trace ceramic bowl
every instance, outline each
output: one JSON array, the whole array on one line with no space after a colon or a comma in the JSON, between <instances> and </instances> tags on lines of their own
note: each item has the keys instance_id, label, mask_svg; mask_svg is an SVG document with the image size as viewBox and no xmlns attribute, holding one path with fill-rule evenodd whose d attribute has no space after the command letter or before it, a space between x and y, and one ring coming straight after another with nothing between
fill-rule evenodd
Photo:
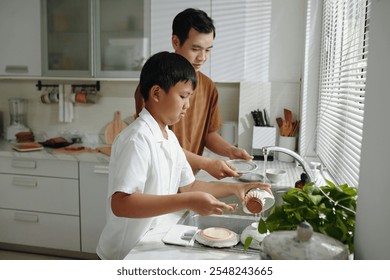
<instances>
[{"instance_id":1,"label":"ceramic bowl","mask_svg":"<svg viewBox=\"0 0 390 280\"><path fill-rule=\"evenodd\" d=\"M249 237L252 237L252 241L250 245L249 244L249 248L255 249L259 249L261 248L261 244L266 234L260 234L258 231L258 223L256 222L254 223L253 223L244 229L242 233L241 232L240 240L243 245L245 244L245 240Z\"/></svg>"},{"instance_id":2,"label":"ceramic bowl","mask_svg":"<svg viewBox=\"0 0 390 280\"><path fill-rule=\"evenodd\" d=\"M272 183L278 183L283 180L286 176L287 173L286 170L280 169L267 169L266 172L266 176L271 182Z\"/></svg>"}]
</instances>

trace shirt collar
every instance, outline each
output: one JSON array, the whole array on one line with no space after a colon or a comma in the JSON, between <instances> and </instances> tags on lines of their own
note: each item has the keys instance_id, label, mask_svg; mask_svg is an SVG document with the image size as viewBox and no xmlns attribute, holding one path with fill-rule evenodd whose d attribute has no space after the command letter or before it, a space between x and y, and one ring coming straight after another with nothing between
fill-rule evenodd
<instances>
[{"instance_id":1,"label":"shirt collar","mask_svg":"<svg viewBox=\"0 0 390 280\"><path fill-rule=\"evenodd\" d=\"M166 141L166 140L163 135L157 122L154 118L146 108L143 108L141 112L139 113L139 117L144 121L145 121L153 135L157 143L158 142ZM168 134L168 126L165 126L165 130L167 131Z\"/></svg>"}]
</instances>

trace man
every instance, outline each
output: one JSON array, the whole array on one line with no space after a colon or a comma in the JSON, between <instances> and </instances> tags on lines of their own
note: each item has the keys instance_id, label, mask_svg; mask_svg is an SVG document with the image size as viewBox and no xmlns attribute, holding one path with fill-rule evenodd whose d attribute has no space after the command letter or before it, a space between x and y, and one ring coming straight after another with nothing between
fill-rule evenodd
<instances>
[{"instance_id":1,"label":"man","mask_svg":"<svg viewBox=\"0 0 390 280\"><path fill-rule=\"evenodd\" d=\"M218 92L216 87L212 80L199 71L201 67L206 61L212 49L215 36L215 28L212 19L203 11L196 9L189 8L178 14L174 19L172 27L172 45L176 53L181 55L189 61L197 72L198 85L194 95L190 102L191 107L186 116L186 117L170 127L177 137L194 172L202 168L215 178L220 179L227 177L239 177L239 175L226 161L215 158L209 158L202 156L205 147L216 154L227 157L231 159L242 159L249 160L253 158L243 149L235 147L226 141L219 135L218 131L221 127L221 119L218 104ZM136 104L136 114L137 116L144 106L144 102L137 87L135 94Z\"/></svg>"}]
</instances>

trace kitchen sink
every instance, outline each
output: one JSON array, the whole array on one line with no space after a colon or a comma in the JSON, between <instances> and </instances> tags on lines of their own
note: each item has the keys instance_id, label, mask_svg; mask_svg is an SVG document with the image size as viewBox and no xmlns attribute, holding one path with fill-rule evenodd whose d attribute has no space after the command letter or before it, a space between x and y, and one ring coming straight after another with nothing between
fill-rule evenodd
<instances>
[{"instance_id":1,"label":"kitchen sink","mask_svg":"<svg viewBox=\"0 0 390 280\"><path fill-rule=\"evenodd\" d=\"M243 230L254 222L258 222L258 217L251 216L231 215L232 214L226 215L216 215L202 216L191 211L187 211L181 218L177 223L178 224L196 227L199 229L205 229L211 227L221 227L226 228L233 231L238 234L241 234Z\"/></svg>"},{"instance_id":2,"label":"kitchen sink","mask_svg":"<svg viewBox=\"0 0 390 280\"><path fill-rule=\"evenodd\" d=\"M240 242L236 245L232 247L220 248L209 247L201 244L195 240L195 235L197 231L211 227L222 227L231 230L240 235L244 229L253 223L258 221L259 218L252 215L240 215L232 214L216 215L202 216L191 211L186 211L176 224L173 226L163 239L164 243L173 245L184 246L188 248L199 249L203 249L222 250L232 252L250 254L259 254L259 250L249 248L246 252L242 243Z\"/></svg>"}]
</instances>

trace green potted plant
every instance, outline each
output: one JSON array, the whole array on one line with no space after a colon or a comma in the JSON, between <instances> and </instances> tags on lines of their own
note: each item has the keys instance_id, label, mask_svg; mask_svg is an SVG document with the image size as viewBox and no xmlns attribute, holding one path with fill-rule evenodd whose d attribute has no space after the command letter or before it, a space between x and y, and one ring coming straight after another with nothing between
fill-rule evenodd
<instances>
[{"instance_id":1,"label":"green potted plant","mask_svg":"<svg viewBox=\"0 0 390 280\"><path fill-rule=\"evenodd\" d=\"M337 186L333 183L327 180L325 186L315 187L312 182L304 185L302 189L298 188L292 188L286 193L281 195L283 202L281 206L275 206L272 210L270 214L265 220L261 218L259 221L258 232L262 234L275 231L296 230L298 225L305 221L311 225L314 231L331 237L347 245L350 253L354 253L354 235L356 210L357 188L349 186L346 184ZM244 247L248 249L253 239L249 236L245 241Z\"/></svg>"}]
</instances>

